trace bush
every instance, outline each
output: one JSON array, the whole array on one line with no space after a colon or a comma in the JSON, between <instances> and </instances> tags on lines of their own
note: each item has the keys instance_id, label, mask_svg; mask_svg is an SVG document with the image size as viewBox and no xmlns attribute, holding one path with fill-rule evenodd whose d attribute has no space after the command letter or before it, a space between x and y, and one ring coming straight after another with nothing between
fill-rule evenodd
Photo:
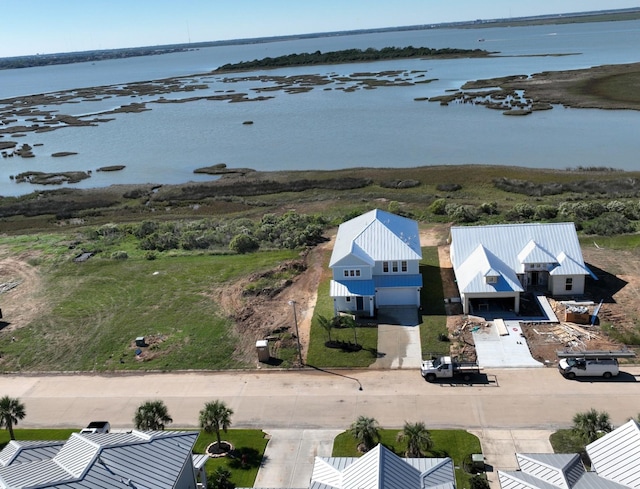
<instances>
[{"instance_id":1,"label":"bush","mask_svg":"<svg viewBox=\"0 0 640 489\"><path fill-rule=\"evenodd\" d=\"M239 234L234 237L231 241L228 248L237 253L242 254L249 253L255 251L259 248L259 244L257 240L251 236L247 234Z\"/></svg>"},{"instance_id":2,"label":"bush","mask_svg":"<svg viewBox=\"0 0 640 489\"><path fill-rule=\"evenodd\" d=\"M480 204L479 208L480 212L485 213L483 214L493 215L498 214L498 206L497 202L493 201L494 202L484 203Z\"/></svg>"},{"instance_id":3,"label":"bush","mask_svg":"<svg viewBox=\"0 0 640 489\"><path fill-rule=\"evenodd\" d=\"M548 220L556 218L558 214L558 210L555 206L549 205L538 205L535 209L534 215L534 219L541 221Z\"/></svg>"},{"instance_id":4,"label":"bush","mask_svg":"<svg viewBox=\"0 0 640 489\"><path fill-rule=\"evenodd\" d=\"M446 209L447 203L445 199L436 199L429 207L430 212L431 212L436 215L446 215L447 213Z\"/></svg>"},{"instance_id":5,"label":"bush","mask_svg":"<svg viewBox=\"0 0 640 489\"><path fill-rule=\"evenodd\" d=\"M610 212L588 222L583 223L583 226L585 233L603 236L610 236L635 232L635 225L623 215L615 212Z\"/></svg>"},{"instance_id":6,"label":"bush","mask_svg":"<svg viewBox=\"0 0 640 489\"><path fill-rule=\"evenodd\" d=\"M111 254L111 259L118 260L124 260L128 259L128 255L126 251L125 251L119 250L121 251L116 251Z\"/></svg>"},{"instance_id":7,"label":"bush","mask_svg":"<svg viewBox=\"0 0 640 489\"><path fill-rule=\"evenodd\" d=\"M144 256L145 259L148 260L154 260L157 258L157 254L153 251L147 251Z\"/></svg>"}]
</instances>

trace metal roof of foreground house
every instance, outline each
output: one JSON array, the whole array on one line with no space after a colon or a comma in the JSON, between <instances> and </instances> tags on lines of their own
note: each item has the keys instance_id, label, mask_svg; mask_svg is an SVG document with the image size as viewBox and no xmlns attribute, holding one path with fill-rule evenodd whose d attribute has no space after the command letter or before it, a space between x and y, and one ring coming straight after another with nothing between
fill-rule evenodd
<instances>
[{"instance_id":1,"label":"metal roof of foreground house","mask_svg":"<svg viewBox=\"0 0 640 489\"><path fill-rule=\"evenodd\" d=\"M7 489L54 487L61 489L109 489L115 487L147 487L157 489L173 489L186 464L191 462L192 449L198 436L198 432L149 431L150 432L134 431L128 433L90 434L73 433L69 439L52 458L27 461L20 463L15 460L8 465L0 468L0 488ZM0 454L0 458L4 458L6 447Z\"/></svg>"},{"instance_id":2,"label":"metal roof of foreground house","mask_svg":"<svg viewBox=\"0 0 640 489\"><path fill-rule=\"evenodd\" d=\"M420 260L422 256L418 226L416 221L376 209L343 223L339 227L329 266L332 267L348 256L356 257L372 266L376 261L387 260Z\"/></svg>"},{"instance_id":3,"label":"metal roof of foreground house","mask_svg":"<svg viewBox=\"0 0 640 489\"><path fill-rule=\"evenodd\" d=\"M506 280L505 286L511 286L515 275L524 272L526 264L538 263L551 265L548 270L551 275L589 275L596 278L585 264L574 224L570 223L539 223L475 226L452 226L451 231L451 255L453 267L459 284L471 284L480 274L485 275L491 268Z\"/></svg>"},{"instance_id":4,"label":"metal roof of foreground house","mask_svg":"<svg viewBox=\"0 0 640 489\"><path fill-rule=\"evenodd\" d=\"M636 489L640 489L640 425L635 420L631 420L620 427L585 447L592 462L593 467L600 476L628 487Z\"/></svg>"},{"instance_id":5,"label":"metal roof of foreground house","mask_svg":"<svg viewBox=\"0 0 640 489\"><path fill-rule=\"evenodd\" d=\"M330 458L316 457L310 485L310 489L450 489L455 489L455 478L452 459L448 458L403 458L399 457L379 443L376 447L359 458L352 457Z\"/></svg>"},{"instance_id":6,"label":"metal roof of foreground house","mask_svg":"<svg viewBox=\"0 0 640 489\"><path fill-rule=\"evenodd\" d=\"M630 421L587 446L586 450L591 460L593 472L586 472L578 454L516 454L520 471L498 471L501 489L640 489L640 427L634 419Z\"/></svg>"}]
</instances>

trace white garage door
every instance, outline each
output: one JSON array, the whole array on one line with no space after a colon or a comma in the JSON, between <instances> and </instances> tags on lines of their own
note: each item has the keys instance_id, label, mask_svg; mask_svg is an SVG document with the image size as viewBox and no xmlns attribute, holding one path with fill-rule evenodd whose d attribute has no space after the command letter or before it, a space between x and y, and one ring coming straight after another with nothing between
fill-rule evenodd
<instances>
[{"instance_id":1,"label":"white garage door","mask_svg":"<svg viewBox=\"0 0 640 489\"><path fill-rule=\"evenodd\" d=\"M378 289L376 295L377 303L377 307L384 306L413 305L418 306L417 299L418 296L416 288L385 288L383 289Z\"/></svg>"}]
</instances>

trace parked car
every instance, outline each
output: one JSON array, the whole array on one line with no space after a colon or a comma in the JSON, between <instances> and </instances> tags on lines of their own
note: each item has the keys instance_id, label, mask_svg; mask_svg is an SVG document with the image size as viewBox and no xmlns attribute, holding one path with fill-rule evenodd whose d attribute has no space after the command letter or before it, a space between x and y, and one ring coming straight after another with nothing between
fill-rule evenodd
<instances>
[{"instance_id":1,"label":"parked car","mask_svg":"<svg viewBox=\"0 0 640 489\"><path fill-rule=\"evenodd\" d=\"M85 428L80 431L81 434L104 433L110 433L110 423L107 421L93 421L88 424L86 428Z\"/></svg>"},{"instance_id":2,"label":"parked car","mask_svg":"<svg viewBox=\"0 0 640 489\"><path fill-rule=\"evenodd\" d=\"M564 358L559 361L558 366L559 371L566 377L570 379L578 377L597 377L610 378L619 374L619 364L617 358Z\"/></svg>"}]
</instances>

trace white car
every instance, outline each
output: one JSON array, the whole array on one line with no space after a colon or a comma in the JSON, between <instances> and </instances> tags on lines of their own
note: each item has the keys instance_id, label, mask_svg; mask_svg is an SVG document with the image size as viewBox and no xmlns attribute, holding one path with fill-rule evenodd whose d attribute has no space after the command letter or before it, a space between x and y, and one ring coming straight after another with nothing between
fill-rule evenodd
<instances>
[{"instance_id":1,"label":"white car","mask_svg":"<svg viewBox=\"0 0 640 489\"><path fill-rule=\"evenodd\" d=\"M610 378L619 374L619 366L617 358L598 358L594 359L574 358L564 358L559 361L558 368L561 373L566 377L570 379L578 377L597 377Z\"/></svg>"}]
</instances>

